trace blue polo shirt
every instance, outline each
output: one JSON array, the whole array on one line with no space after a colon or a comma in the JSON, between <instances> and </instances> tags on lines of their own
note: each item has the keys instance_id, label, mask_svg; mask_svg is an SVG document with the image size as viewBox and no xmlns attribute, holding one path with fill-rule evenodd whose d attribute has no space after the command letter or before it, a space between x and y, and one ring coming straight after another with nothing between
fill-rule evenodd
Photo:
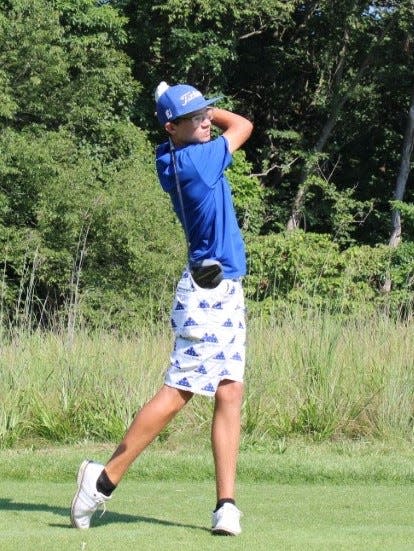
<instances>
[{"instance_id":1,"label":"blue polo shirt","mask_svg":"<svg viewBox=\"0 0 414 551\"><path fill-rule=\"evenodd\" d=\"M237 222L232 200L230 186L224 174L225 169L231 164L232 159L227 140L223 135L206 143L190 144L176 148L176 162L183 200L186 223L190 245L190 263L196 263L209 258L219 260L222 264L225 278L233 278L246 275L246 259L243 238ZM169 141L157 147L156 154L156 167L162 189L170 194L174 210L184 228L180 202L177 190Z\"/></svg>"}]
</instances>

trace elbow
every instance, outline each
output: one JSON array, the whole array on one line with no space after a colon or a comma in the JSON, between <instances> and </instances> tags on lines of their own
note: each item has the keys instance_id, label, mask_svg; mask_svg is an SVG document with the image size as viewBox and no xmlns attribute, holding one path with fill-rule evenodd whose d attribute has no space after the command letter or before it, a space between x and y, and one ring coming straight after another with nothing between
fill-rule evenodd
<instances>
[{"instance_id":1,"label":"elbow","mask_svg":"<svg viewBox=\"0 0 414 551\"><path fill-rule=\"evenodd\" d=\"M245 140L249 139L253 131L253 129L254 127L252 122L245 118L244 131Z\"/></svg>"}]
</instances>

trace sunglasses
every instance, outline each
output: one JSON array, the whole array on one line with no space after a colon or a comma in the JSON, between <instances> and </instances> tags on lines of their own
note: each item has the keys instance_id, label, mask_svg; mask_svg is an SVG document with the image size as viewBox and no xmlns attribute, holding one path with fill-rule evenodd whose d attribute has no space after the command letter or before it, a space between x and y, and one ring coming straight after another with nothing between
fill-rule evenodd
<instances>
[{"instance_id":1,"label":"sunglasses","mask_svg":"<svg viewBox=\"0 0 414 551\"><path fill-rule=\"evenodd\" d=\"M203 121L207 119L211 121L213 118L213 109L212 107L208 107L193 115L186 116L182 116L177 119L173 122L178 122L182 120L188 120L192 121L193 126L195 129L199 127L202 123Z\"/></svg>"}]
</instances>

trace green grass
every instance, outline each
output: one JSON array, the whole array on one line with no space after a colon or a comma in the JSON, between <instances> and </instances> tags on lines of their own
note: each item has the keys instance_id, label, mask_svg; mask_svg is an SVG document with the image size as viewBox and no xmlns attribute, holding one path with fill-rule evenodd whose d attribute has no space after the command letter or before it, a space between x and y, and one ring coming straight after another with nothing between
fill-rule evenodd
<instances>
[{"instance_id":1,"label":"green grass","mask_svg":"<svg viewBox=\"0 0 414 551\"><path fill-rule=\"evenodd\" d=\"M238 483L238 505L245 514L242 520L243 532L239 538L214 538L209 533L210 513L214 503L214 478L211 454L207 445L179 439L162 444L156 441L133 465L108 504L108 510L101 518L97 514L90 531L71 530L69 523L69 507L76 488L75 478L79 464L87 456L105 463L113 449L113 444L98 445L86 442L75 446L0 450L0 550L5 551L20 549L35 551L96 550L168 550L185 549L198 551L219 549L258 550L400 550L413 548L414 535L413 448L403 443L396 445L373 442L331 442L313 443L302 439L286 440L272 451L266 450L260 452L247 448L240 452Z\"/></svg>"},{"instance_id":2,"label":"green grass","mask_svg":"<svg viewBox=\"0 0 414 551\"><path fill-rule=\"evenodd\" d=\"M275 441L297 435L308 435L319 441L345 438L413 441L414 372L411 360L414 356L414 324L397 322L388 318L374 315L363 319L345 319L314 311L294 311L279 320L253 320L249 323L245 395L242 414L244 444L265 447L273 446ZM83 440L110 441L119 440L139 407L148 400L162 383L172 344L172 335L167 327L152 327L130 337L113 334L76 332L72 337L56 333L19 334L0 343L0 448L43 442L75 443ZM196 396L161 437L165 442L179 430L191 438L197 438L200 432L209 431L213 402Z\"/></svg>"},{"instance_id":3,"label":"green grass","mask_svg":"<svg viewBox=\"0 0 414 551\"><path fill-rule=\"evenodd\" d=\"M238 480L244 483L261 482L292 484L312 483L349 484L357 483L384 484L414 484L414 450L411 445L400 442L391 443L367 442L327 442L315 443L302 439L281 441L280 447L259 452L249 447L241 450L238 465ZM29 481L40 479L48 482L72 482L80 462L86 457L105 463L113 452L116 444L100 444L84 443L71 447L60 446L41 448L8 449L0 451L0 471L4 480ZM172 439L165 443L156 442L145 451L132 466L125 477L127 481L186 481L203 482L213 480L214 474L213 462L208 440L203 442L186 439L179 433L173 444Z\"/></svg>"},{"instance_id":4,"label":"green grass","mask_svg":"<svg viewBox=\"0 0 414 551\"><path fill-rule=\"evenodd\" d=\"M273 550L394 550L411 549L414 538L414 525L413 520L414 498L412 488L406 485L381 485L365 484L339 485L315 484L241 483L239 489L239 505L245 514L242 520L243 534L237 538L217 538L209 534L210 512L214 498L211 484L204 482L151 482L125 481L119 489L102 517L97 516L90 531L73 530L69 525L69 505L74 489L74 484L36 481L24 482L2 481L0 504L0 548L4 551L26 549L34 551L81 550L89 551L138 550L204 550L227 549L268 551Z\"/></svg>"},{"instance_id":5,"label":"green grass","mask_svg":"<svg viewBox=\"0 0 414 551\"><path fill-rule=\"evenodd\" d=\"M393 322L388 319L341 320L312 313L292 316L276 323L250 324L245 400L242 415L243 432L238 474L238 504L245 514L241 538L212 538L208 529L214 498L214 474L209 442L212 401L196 396L131 468L104 516L96 519L96 528L85 533L69 529L68 508L75 489L75 477L80 462L86 457L106 462L117 442L136 411L162 382L162 373L168 361L171 344L170 332L150 330L131 337L78 333L71 339L59 334L22 334L0 343L0 550L80 550L223 549L340 550L413 549L414 503L413 399L414 395L414 325Z\"/></svg>"}]
</instances>

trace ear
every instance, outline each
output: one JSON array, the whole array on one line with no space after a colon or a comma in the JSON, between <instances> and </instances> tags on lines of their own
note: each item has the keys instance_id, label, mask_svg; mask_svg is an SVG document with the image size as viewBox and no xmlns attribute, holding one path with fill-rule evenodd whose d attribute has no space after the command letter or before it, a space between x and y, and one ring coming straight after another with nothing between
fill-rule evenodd
<instances>
[{"instance_id":1,"label":"ear","mask_svg":"<svg viewBox=\"0 0 414 551\"><path fill-rule=\"evenodd\" d=\"M164 127L167 132L168 133L173 136L176 132L176 125L172 122L168 122L166 123L165 123Z\"/></svg>"}]
</instances>

